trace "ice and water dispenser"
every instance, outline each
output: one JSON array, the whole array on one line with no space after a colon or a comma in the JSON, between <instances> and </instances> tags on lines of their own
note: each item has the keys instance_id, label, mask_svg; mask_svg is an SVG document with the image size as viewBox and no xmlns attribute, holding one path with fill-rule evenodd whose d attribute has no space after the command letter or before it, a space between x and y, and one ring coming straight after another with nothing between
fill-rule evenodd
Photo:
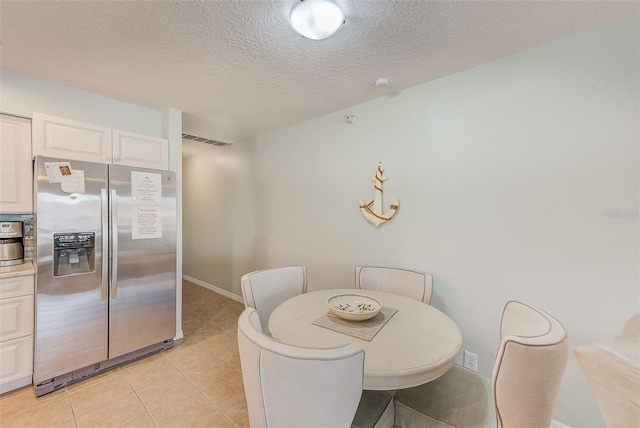
<instances>
[{"instance_id":1,"label":"ice and water dispenser","mask_svg":"<svg viewBox=\"0 0 640 428\"><path fill-rule=\"evenodd\" d=\"M54 233L54 276L58 277L93 272L95 269L95 233L91 232L79 232L75 233Z\"/></svg>"}]
</instances>

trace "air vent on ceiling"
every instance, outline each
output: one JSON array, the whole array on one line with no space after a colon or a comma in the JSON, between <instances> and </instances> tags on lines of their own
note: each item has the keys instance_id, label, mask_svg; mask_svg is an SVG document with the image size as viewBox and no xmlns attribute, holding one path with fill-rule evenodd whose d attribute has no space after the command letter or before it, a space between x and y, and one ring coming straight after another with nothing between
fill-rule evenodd
<instances>
[{"instance_id":1,"label":"air vent on ceiling","mask_svg":"<svg viewBox=\"0 0 640 428\"><path fill-rule=\"evenodd\" d=\"M225 147L231 145L230 143L226 143L215 140L205 138L189 134L183 133L182 136L183 139L191 140L197 142L208 144L210 144L221 147Z\"/></svg>"}]
</instances>

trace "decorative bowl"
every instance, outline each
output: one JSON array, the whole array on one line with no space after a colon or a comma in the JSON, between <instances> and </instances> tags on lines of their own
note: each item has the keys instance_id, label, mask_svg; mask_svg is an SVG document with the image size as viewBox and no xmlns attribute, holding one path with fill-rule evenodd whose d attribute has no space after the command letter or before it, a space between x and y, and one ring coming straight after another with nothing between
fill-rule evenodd
<instances>
[{"instance_id":1,"label":"decorative bowl","mask_svg":"<svg viewBox=\"0 0 640 428\"><path fill-rule=\"evenodd\" d=\"M356 293L343 293L331 297L327 300L327 304L331 312L335 315L346 320L357 321L367 320L374 317L380 312L382 305L381 301L372 297Z\"/></svg>"}]
</instances>

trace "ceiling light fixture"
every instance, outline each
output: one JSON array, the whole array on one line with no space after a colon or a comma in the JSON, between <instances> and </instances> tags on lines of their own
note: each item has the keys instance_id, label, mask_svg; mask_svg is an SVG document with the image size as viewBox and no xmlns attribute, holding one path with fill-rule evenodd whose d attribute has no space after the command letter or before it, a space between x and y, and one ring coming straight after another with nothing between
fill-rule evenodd
<instances>
[{"instance_id":1,"label":"ceiling light fixture","mask_svg":"<svg viewBox=\"0 0 640 428\"><path fill-rule=\"evenodd\" d=\"M292 9L290 15L290 21L293 28L304 37L315 40L325 39L335 33L345 21L344 14L338 5L331 1L327 0L300 0Z\"/></svg>"}]
</instances>

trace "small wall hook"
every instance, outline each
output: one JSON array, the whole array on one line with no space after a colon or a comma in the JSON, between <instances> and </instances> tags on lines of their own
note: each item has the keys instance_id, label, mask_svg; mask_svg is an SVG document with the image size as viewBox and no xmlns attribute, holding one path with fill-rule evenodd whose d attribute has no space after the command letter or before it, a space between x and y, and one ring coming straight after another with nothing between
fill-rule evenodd
<instances>
[{"instance_id":1,"label":"small wall hook","mask_svg":"<svg viewBox=\"0 0 640 428\"><path fill-rule=\"evenodd\" d=\"M352 124L354 123L356 116L354 115L345 115L345 120L346 118L347 123Z\"/></svg>"}]
</instances>

